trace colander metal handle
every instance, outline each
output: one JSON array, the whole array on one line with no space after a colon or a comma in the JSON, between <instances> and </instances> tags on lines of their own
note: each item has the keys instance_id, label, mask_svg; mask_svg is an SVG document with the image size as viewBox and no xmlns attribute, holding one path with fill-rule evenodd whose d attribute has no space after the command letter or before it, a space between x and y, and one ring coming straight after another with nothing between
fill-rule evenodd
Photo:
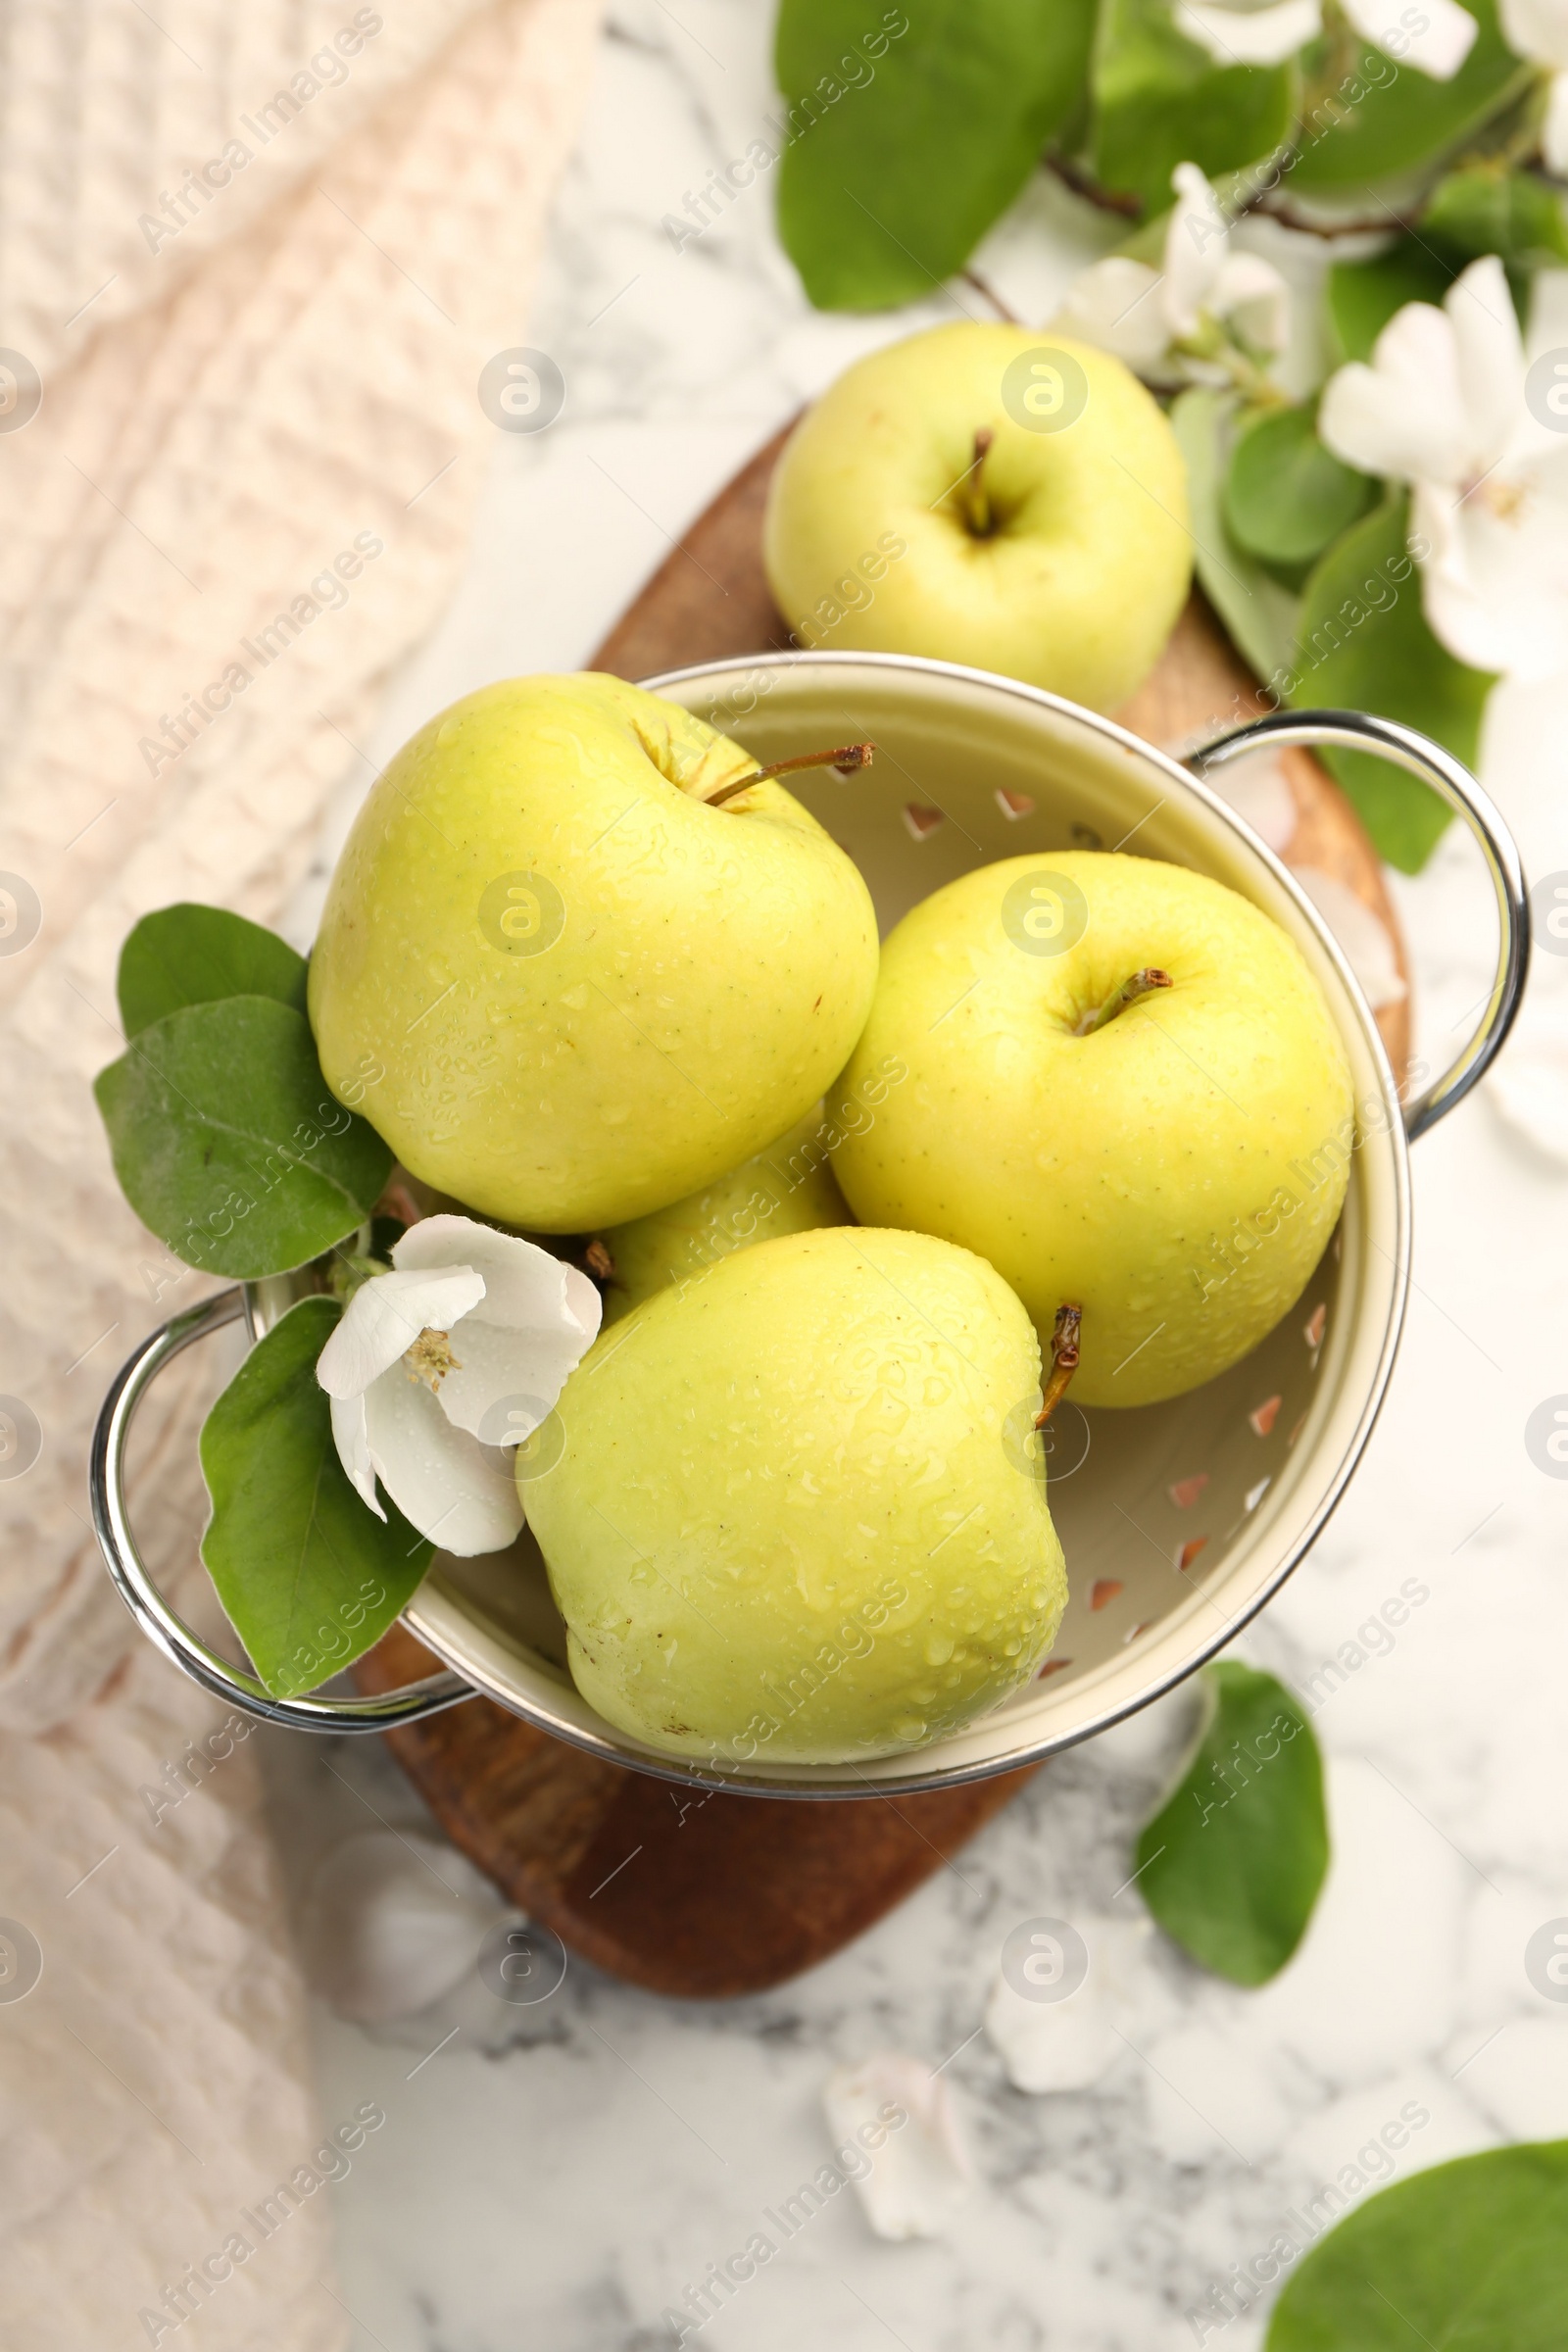
<instances>
[{"instance_id":1,"label":"colander metal handle","mask_svg":"<svg viewBox=\"0 0 1568 2352\"><path fill-rule=\"evenodd\" d=\"M1374 754L1423 780L1465 821L1481 852L1495 894L1499 936L1495 975L1476 1031L1448 1070L1404 1110L1406 1132L1411 1142L1431 1128L1472 1089L1500 1050L1520 1006L1529 957L1530 914L1526 884L1517 848L1498 810L1469 770L1446 750L1415 729L1386 718L1344 710L1273 712L1224 735L1188 756L1188 762L1200 776L1244 755L1264 749L1332 747Z\"/></svg>"},{"instance_id":2,"label":"colander metal handle","mask_svg":"<svg viewBox=\"0 0 1568 2352\"><path fill-rule=\"evenodd\" d=\"M292 1729L330 1734L372 1734L410 1724L477 1694L458 1674L445 1670L384 1695L357 1699L272 1696L255 1676L229 1664L201 1641L167 1602L141 1557L128 1520L124 1491L126 1447L132 1419L155 1379L184 1348L246 1316L243 1289L232 1288L170 1320L147 1338L122 1365L107 1395L93 1436L89 1479L95 1529L111 1576L141 1631L191 1680L253 1718Z\"/></svg>"}]
</instances>

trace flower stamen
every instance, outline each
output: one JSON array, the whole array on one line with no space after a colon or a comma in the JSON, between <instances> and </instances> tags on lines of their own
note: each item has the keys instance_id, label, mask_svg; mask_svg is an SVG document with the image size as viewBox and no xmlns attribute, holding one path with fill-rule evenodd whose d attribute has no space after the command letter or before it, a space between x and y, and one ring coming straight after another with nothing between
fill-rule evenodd
<instances>
[{"instance_id":1,"label":"flower stamen","mask_svg":"<svg viewBox=\"0 0 1568 2352\"><path fill-rule=\"evenodd\" d=\"M1511 520L1526 501L1527 486L1523 481L1493 476L1478 486L1485 504L1498 519Z\"/></svg>"},{"instance_id":2,"label":"flower stamen","mask_svg":"<svg viewBox=\"0 0 1568 2352\"><path fill-rule=\"evenodd\" d=\"M453 1352L448 1332L426 1327L405 1352L403 1359L411 1378L429 1387L433 1394L438 1394L441 1383L448 1373L464 1368Z\"/></svg>"}]
</instances>

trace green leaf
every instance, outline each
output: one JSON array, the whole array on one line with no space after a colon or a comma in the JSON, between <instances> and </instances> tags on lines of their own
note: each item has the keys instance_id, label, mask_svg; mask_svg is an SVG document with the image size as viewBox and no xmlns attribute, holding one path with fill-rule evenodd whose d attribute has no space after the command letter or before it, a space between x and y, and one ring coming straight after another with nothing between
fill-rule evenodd
<instances>
[{"instance_id":1,"label":"green leaf","mask_svg":"<svg viewBox=\"0 0 1568 2352\"><path fill-rule=\"evenodd\" d=\"M1508 50L1499 27L1495 0L1464 0L1480 28L1466 61L1454 78L1442 82L1368 46L1358 44L1348 65L1335 58L1328 43L1319 52L1324 79L1312 81L1303 100L1300 147L1286 185L1293 194L1372 194L1378 184L1433 165L1498 112L1528 83L1532 73ZM1391 17L1396 24L1398 12L1391 1Z\"/></svg>"},{"instance_id":2,"label":"green leaf","mask_svg":"<svg viewBox=\"0 0 1568 2352\"><path fill-rule=\"evenodd\" d=\"M1173 405L1170 420L1187 465L1196 571L1201 588L1242 656L1259 679L1268 683L1286 675L1295 647L1299 600L1233 540L1225 519L1222 490L1229 462L1235 403L1233 396L1203 386L1185 390Z\"/></svg>"},{"instance_id":3,"label":"green leaf","mask_svg":"<svg viewBox=\"0 0 1568 2352\"><path fill-rule=\"evenodd\" d=\"M1400 308L1415 300L1440 306L1457 272L1414 237L1405 236L1383 254L1364 262L1332 264L1327 275L1327 307L1332 335L1342 361L1368 361L1380 332Z\"/></svg>"},{"instance_id":4,"label":"green leaf","mask_svg":"<svg viewBox=\"0 0 1568 2352\"><path fill-rule=\"evenodd\" d=\"M1292 2274L1273 2311L1266 2352L1416 2352L1423 2343L1449 2352L1558 2352L1568 2337L1568 2140L1494 2149L1435 2167L1382 2189L1342 2220Z\"/></svg>"},{"instance_id":5,"label":"green leaf","mask_svg":"<svg viewBox=\"0 0 1568 2352\"><path fill-rule=\"evenodd\" d=\"M331 1433L329 1400L316 1379L317 1360L342 1310L336 1299L308 1297L289 1309L256 1346L214 1406L202 1431L199 1455L214 1510L201 1548L220 1600L265 1686L277 1697L315 1689L369 1649L399 1615L427 1571L435 1546L412 1528L387 1497L385 1524L365 1505L341 1467Z\"/></svg>"},{"instance_id":6,"label":"green leaf","mask_svg":"<svg viewBox=\"0 0 1568 2352\"><path fill-rule=\"evenodd\" d=\"M1568 263L1568 224L1560 192L1539 177L1484 165L1452 172L1438 185L1421 219L1421 235L1462 264L1486 254L1496 254L1511 270L1528 270Z\"/></svg>"},{"instance_id":7,"label":"green leaf","mask_svg":"<svg viewBox=\"0 0 1568 2352\"><path fill-rule=\"evenodd\" d=\"M183 902L146 915L132 929L122 946L118 976L119 1005L126 1040L180 1006L243 995L271 997L303 1013L306 1007L307 961L274 933L223 908Z\"/></svg>"},{"instance_id":8,"label":"green leaf","mask_svg":"<svg viewBox=\"0 0 1568 2352\"><path fill-rule=\"evenodd\" d=\"M1205 1718L1195 1752L1173 1793L1140 1835L1137 1857L1145 1899L1156 1920L1200 1964L1239 1984L1254 1986L1270 1979L1287 1963L1301 1939L1327 1872L1329 1846L1319 1751L1309 1724L1299 1705L1277 1679L1231 1660L1204 1669Z\"/></svg>"},{"instance_id":9,"label":"green leaf","mask_svg":"<svg viewBox=\"0 0 1568 2352\"><path fill-rule=\"evenodd\" d=\"M246 995L180 1007L136 1034L125 1054L99 1075L94 1090L108 1131L116 1174L137 1216L176 1256L204 1271L245 1280L288 1270L321 1253L363 1222L387 1180L392 1154L368 1123L331 1100L304 1014L269 997Z\"/></svg>"},{"instance_id":10,"label":"green leaf","mask_svg":"<svg viewBox=\"0 0 1568 2352\"><path fill-rule=\"evenodd\" d=\"M1249 552L1266 562L1288 565L1308 563L1379 500L1379 486L1371 478L1344 465L1318 440L1313 408L1298 407L1265 413L1244 428L1236 439L1225 488L1225 515L1233 538Z\"/></svg>"},{"instance_id":11,"label":"green leaf","mask_svg":"<svg viewBox=\"0 0 1568 2352\"><path fill-rule=\"evenodd\" d=\"M776 37L776 75L789 112L768 136L782 152L778 204L779 232L815 307L876 310L919 298L957 270L1037 167L1043 143L1082 99L1094 23L1094 0L927 0L917 12L889 7L868 34L839 0L782 0Z\"/></svg>"},{"instance_id":12,"label":"green leaf","mask_svg":"<svg viewBox=\"0 0 1568 2352\"><path fill-rule=\"evenodd\" d=\"M1475 765L1483 710L1494 679L1456 661L1435 638L1422 612L1419 576L1406 544L1407 502L1397 496L1356 524L1327 552L1309 578L1303 594L1298 651L1288 698L1297 707L1336 707L1390 717L1425 731L1469 765ZM1404 872L1419 872L1451 817L1446 803L1418 779L1370 755L1328 750L1320 755L1349 796L1381 856Z\"/></svg>"},{"instance_id":13,"label":"green leaf","mask_svg":"<svg viewBox=\"0 0 1568 2352\"><path fill-rule=\"evenodd\" d=\"M1171 176L1178 163L1193 161L1211 178L1270 155L1291 137L1299 79L1295 67L1220 67L1206 49L1177 31L1169 0L1105 0L1093 74L1090 166L1104 189L1136 196L1152 212L1164 211L1171 202Z\"/></svg>"}]
</instances>

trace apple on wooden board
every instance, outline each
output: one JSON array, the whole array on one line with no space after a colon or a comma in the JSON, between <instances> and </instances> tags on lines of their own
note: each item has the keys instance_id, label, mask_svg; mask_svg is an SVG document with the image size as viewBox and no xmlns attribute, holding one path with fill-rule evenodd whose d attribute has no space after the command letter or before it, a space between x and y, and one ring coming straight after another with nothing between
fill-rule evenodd
<instances>
[{"instance_id":1,"label":"apple on wooden board","mask_svg":"<svg viewBox=\"0 0 1568 2352\"><path fill-rule=\"evenodd\" d=\"M563 1390L547 1475L520 1464L523 1498L567 1630L570 1668L579 1691L612 1724L659 1749L718 1763L859 1761L912 1747L962 1726L1035 1674L1060 1624L1067 1585L1031 1426L1041 1405L1040 1347L1018 1298L979 1257L925 1235L838 1227L762 1242L724 1259L701 1282L649 1298L597 1341Z\"/></svg>"},{"instance_id":2,"label":"apple on wooden board","mask_svg":"<svg viewBox=\"0 0 1568 2352\"><path fill-rule=\"evenodd\" d=\"M1022 326L973 322L931 329L860 359L810 409L787 444L771 480L764 525L764 561L774 597L798 639L807 646L923 655L1002 672L1103 710L1125 701L1155 662L1189 595L1191 555L1185 465L1170 426L1154 399L1120 361L1095 348Z\"/></svg>"},{"instance_id":3,"label":"apple on wooden board","mask_svg":"<svg viewBox=\"0 0 1568 2352\"><path fill-rule=\"evenodd\" d=\"M545 1233L588 1232L653 1211L732 1169L802 1116L844 1063L862 1026L877 969L876 923L865 884L849 858L785 788L770 778L737 789L757 768L749 755L682 709L607 675L514 680L473 693L417 732L372 787L336 866L310 967L308 1010L331 1091L367 1117L416 1178L497 1220Z\"/></svg>"},{"instance_id":4,"label":"apple on wooden board","mask_svg":"<svg viewBox=\"0 0 1568 2352\"><path fill-rule=\"evenodd\" d=\"M658 1293L698 1279L730 1254L763 1240L854 1222L834 1176L825 1139L840 1132L825 1119L825 1103L819 1102L778 1141L707 1186L664 1208L608 1231L600 1238L610 1265L604 1295L604 1320L607 1327Z\"/></svg>"},{"instance_id":5,"label":"apple on wooden board","mask_svg":"<svg viewBox=\"0 0 1568 2352\"><path fill-rule=\"evenodd\" d=\"M847 1138L835 1164L848 1202L866 1224L911 1226L979 1252L1013 1286L1043 1332L1064 1299L1082 1307L1081 1359L1073 1394L1081 1405L1138 1405L1186 1392L1244 1356L1298 1299L1338 1221L1354 1139L1351 1085L1343 1046L1315 980L1287 933L1235 892L1196 872L1129 855L1073 852L1005 860L963 875L913 908L887 939L872 1012L844 1079L893 1054L910 1069L867 1132Z\"/></svg>"}]
</instances>

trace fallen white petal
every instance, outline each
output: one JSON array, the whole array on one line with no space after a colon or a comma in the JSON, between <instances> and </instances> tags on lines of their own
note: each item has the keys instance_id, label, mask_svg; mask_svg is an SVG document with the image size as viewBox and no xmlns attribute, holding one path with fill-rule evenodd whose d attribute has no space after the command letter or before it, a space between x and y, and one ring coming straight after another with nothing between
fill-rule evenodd
<instances>
[{"instance_id":1,"label":"fallen white petal","mask_svg":"<svg viewBox=\"0 0 1568 2352\"><path fill-rule=\"evenodd\" d=\"M365 1394L356 1394L346 1397L331 1396L329 1400L330 1425L338 1457L354 1489L375 1515L385 1521L386 1513L377 1496L374 1470L368 1440Z\"/></svg>"},{"instance_id":2,"label":"fallen white petal","mask_svg":"<svg viewBox=\"0 0 1568 2352\"><path fill-rule=\"evenodd\" d=\"M1139 2015L1148 2004L1152 1922L1145 1916L1126 1920L1079 1916L1073 1921L1089 1951L1088 1976L1069 1996L1056 2000L1027 1997L999 1972L985 2014L985 2031L1016 2088L1036 2093L1083 2090L1096 2084L1136 2038Z\"/></svg>"},{"instance_id":3,"label":"fallen white petal","mask_svg":"<svg viewBox=\"0 0 1568 2352\"><path fill-rule=\"evenodd\" d=\"M1536 63L1559 69L1568 68L1568 9L1561 0L1500 0L1499 13L1506 42L1518 54Z\"/></svg>"},{"instance_id":4,"label":"fallen white petal","mask_svg":"<svg viewBox=\"0 0 1568 2352\"><path fill-rule=\"evenodd\" d=\"M1339 944L1371 1008L1375 1011L1404 999L1408 988L1398 969L1393 941L1383 922L1342 880L1309 866L1294 867L1295 877L1320 911Z\"/></svg>"},{"instance_id":5,"label":"fallen white petal","mask_svg":"<svg viewBox=\"0 0 1568 2352\"><path fill-rule=\"evenodd\" d=\"M1222 65L1271 66L1283 62L1320 34L1322 24L1320 0L1276 0L1273 6L1242 11L1224 4L1224 0L1177 0L1175 15L1176 27Z\"/></svg>"},{"instance_id":6,"label":"fallen white petal","mask_svg":"<svg viewBox=\"0 0 1568 2352\"><path fill-rule=\"evenodd\" d=\"M869 2227L878 2237L897 2240L937 2235L968 2195L974 2168L961 2139L946 2080L917 2059L895 2051L883 2051L856 2065L837 2068L823 2088L823 2106L836 2150L859 2151L868 2169L855 2182ZM881 2144L868 2149L865 2140L885 2132Z\"/></svg>"},{"instance_id":7,"label":"fallen white petal","mask_svg":"<svg viewBox=\"0 0 1568 2352\"><path fill-rule=\"evenodd\" d=\"M1461 394L1452 324L1446 312L1431 304L1405 305L1384 328L1375 346L1372 366L1353 362L1337 371L1324 390L1317 426L1324 443L1345 462L1364 471L1408 482L1425 481L1461 485L1473 472L1469 423Z\"/></svg>"},{"instance_id":8,"label":"fallen white petal","mask_svg":"<svg viewBox=\"0 0 1568 2352\"><path fill-rule=\"evenodd\" d=\"M1411 27L1396 0L1343 0L1346 14L1363 39L1400 63L1407 63L1434 80L1449 80L1458 73L1475 41L1479 27L1476 19L1455 0L1421 0L1417 24Z\"/></svg>"},{"instance_id":9,"label":"fallen white petal","mask_svg":"<svg viewBox=\"0 0 1568 2352\"><path fill-rule=\"evenodd\" d=\"M498 1890L453 1847L421 1833L377 1829L356 1833L328 1851L315 1872L305 1913L304 1939L309 1981L339 2016L364 2024L381 2023L423 2009L473 1969L483 1937L508 1910Z\"/></svg>"},{"instance_id":10,"label":"fallen white petal","mask_svg":"<svg viewBox=\"0 0 1568 2352\"><path fill-rule=\"evenodd\" d=\"M518 1533L524 1519L510 1456L453 1426L429 1389L399 1364L376 1380L365 1396L370 1460L385 1490L411 1524L448 1552L463 1558L505 1548Z\"/></svg>"},{"instance_id":11,"label":"fallen white petal","mask_svg":"<svg viewBox=\"0 0 1568 2352\"><path fill-rule=\"evenodd\" d=\"M1090 266L1073 280L1052 323L1056 330L1112 353L1141 374L1156 366L1166 349L1170 330L1159 299L1160 275L1147 265L1126 256L1110 256Z\"/></svg>"},{"instance_id":12,"label":"fallen white petal","mask_svg":"<svg viewBox=\"0 0 1568 2352\"><path fill-rule=\"evenodd\" d=\"M395 1363L425 1328L447 1331L484 1296L484 1278L467 1267L447 1262L438 1272L396 1272L371 1278L357 1289L321 1351L318 1364L318 1382L331 1396L344 1398L364 1392Z\"/></svg>"}]
</instances>

